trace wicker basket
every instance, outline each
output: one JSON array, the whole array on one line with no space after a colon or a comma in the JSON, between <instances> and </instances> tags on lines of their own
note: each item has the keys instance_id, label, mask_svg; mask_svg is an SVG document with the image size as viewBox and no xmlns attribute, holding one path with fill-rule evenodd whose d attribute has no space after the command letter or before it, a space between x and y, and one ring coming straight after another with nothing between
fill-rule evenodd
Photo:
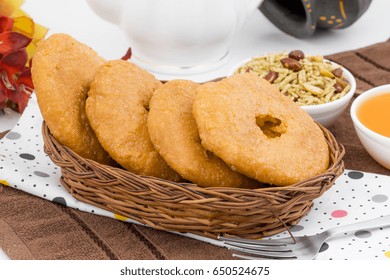
<instances>
[{"instance_id":1,"label":"wicker basket","mask_svg":"<svg viewBox=\"0 0 390 280\"><path fill-rule=\"evenodd\" d=\"M333 185L334 181L344 170L344 164L342 160L344 153L344 147L340 145L329 131L320 126L323 131L328 143L330 154L330 166L325 173L293 185L280 187L270 186L257 189L213 188L204 188L193 184L172 182L153 177L139 176L120 168L103 165L93 161L82 158L68 148L62 145L51 135L47 126L43 122L43 136L45 147L45 151L56 165L61 167L62 173L61 183L76 199L129 218L156 229L177 232L185 232L215 238L219 235L230 235L248 238L258 238L275 234L285 230L297 223L310 209L313 204L312 200L320 196Z\"/></svg>"}]
</instances>

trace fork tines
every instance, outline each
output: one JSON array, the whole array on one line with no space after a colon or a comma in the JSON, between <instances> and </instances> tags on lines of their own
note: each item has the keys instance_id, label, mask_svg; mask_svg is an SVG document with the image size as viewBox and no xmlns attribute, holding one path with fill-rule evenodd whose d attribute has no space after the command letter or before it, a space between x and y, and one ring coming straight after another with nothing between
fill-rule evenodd
<instances>
[{"instance_id":1,"label":"fork tines","mask_svg":"<svg viewBox=\"0 0 390 280\"><path fill-rule=\"evenodd\" d=\"M228 249L248 254L250 255L245 255L233 254L233 256L243 259L295 259L296 257L291 250L286 247L287 243L274 240L264 240L266 241L258 240L251 240L239 238L229 238L220 236L218 239L221 240Z\"/></svg>"}]
</instances>

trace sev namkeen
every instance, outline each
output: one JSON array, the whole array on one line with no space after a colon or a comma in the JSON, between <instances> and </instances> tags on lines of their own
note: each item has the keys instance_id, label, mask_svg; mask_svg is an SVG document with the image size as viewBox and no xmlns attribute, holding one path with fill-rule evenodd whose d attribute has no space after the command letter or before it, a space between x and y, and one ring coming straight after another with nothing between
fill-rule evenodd
<instances>
[{"instance_id":1,"label":"sev namkeen","mask_svg":"<svg viewBox=\"0 0 390 280\"><path fill-rule=\"evenodd\" d=\"M315 105L327 103L338 99L347 94L351 87L347 80L344 77L343 72L341 67L324 59L323 56L306 56L302 51L294 50L289 53L285 51L280 53L275 53L257 57L252 59L236 70L236 73L255 73L277 86L281 93L282 93L299 105Z\"/></svg>"}]
</instances>

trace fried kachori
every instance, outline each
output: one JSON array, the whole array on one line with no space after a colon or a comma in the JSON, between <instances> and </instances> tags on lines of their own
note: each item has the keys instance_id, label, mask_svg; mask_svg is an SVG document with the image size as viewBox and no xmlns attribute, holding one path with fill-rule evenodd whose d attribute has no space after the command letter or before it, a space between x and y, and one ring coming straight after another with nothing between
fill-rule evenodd
<instances>
[{"instance_id":1,"label":"fried kachori","mask_svg":"<svg viewBox=\"0 0 390 280\"><path fill-rule=\"evenodd\" d=\"M198 127L202 145L226 162L231 168L259 181L276 185L290 185L324 172L328 168L329 160L328 146L321 130L311 117L296 104L281 93L268 82L254 74L246 73L234 75L217 82L210 82L198 87L193 106L193 114Z\"/></svg>"},{"instance_id":2,"label":"fried kachori","mask_svg":"<svg viewBox=\"0 0 390 280\"><path fill-rule=\"evenodd\" d=\"M161 82L156 79L153 75L142 69L130 62L122 60L107 61L98 69L90 89L86 103L86 112L90 123L104 149L110 154L113 159L126 169L137 174L157 177L173 181L177 181L181 178L177 173L170 168L154 147L150 139L147 127L147 120L149 108L149 102L154 91L161 86Z\"/></svg>"},{"instance_id":3,"label":"fried kachori","mask_svg":"<svg viewBox=\"0 0 390 280\"><path fill-rule=\"evenodd\" d=\"M192 115L192 106L195 96L196 90L200 85L194 82L187 80L172 80L157 89L154 93L150 103L150 109L148 117L148 129L151 140L157 150L170 166L184 178L201 186L206 187L254 187L259 185L256 181L252 180L241 174L234 171L219 158L204 148L201 143L196 123Z\"/></svg>"},{"instance_id":4,"label":"fried kachori","mask_svg":"<svg viewBox=\"0 0 390 280\"><path fill-rule=\"evenodd\" d=\"M112 164L113 162L107 152L103 149L89 123L85 113L85 102L90 85L95 75L96 71L105 61L92 49L76 40L70 36L65 34L55 34L40 43L33 58L32 77L39 107L43 117L50 131L53 135L61 144L66 146L81 156L105 164Z\"/></svg>"}]
</instances>

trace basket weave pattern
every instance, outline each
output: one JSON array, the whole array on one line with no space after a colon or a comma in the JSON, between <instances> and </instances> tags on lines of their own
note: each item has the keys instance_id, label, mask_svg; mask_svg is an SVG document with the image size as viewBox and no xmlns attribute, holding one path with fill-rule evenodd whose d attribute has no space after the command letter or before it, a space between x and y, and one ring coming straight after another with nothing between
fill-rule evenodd
<instances>
[{"instance_id":1,"label":"basket weave pattern","mask_svg":"<svg viewBox=\"0 0 390 280\"><path fill-rule=\"evenodd\" d=\"M333 185L336 178L341 175L344 170L344 164L342 160L345 152L343 147L328 130L320 126L328 143L330 154L330 164L328 170L322 174L293 185L280 187L270 186L257 189L217 188L204 188L195 184L185 183L176 183L157 178L137 175L123 169L104 165L81 157L68 148L60 144L51 134L44 122L42 129L44 143L44 150L55 164L60 167L62 172L61 183L76 199L129 218L156 229L178 232L185 232L215 238L219 235L232 235L247 238L258 238L275 234L283 231L295 224L308 212L313 204L313 200L320 196Z\"/></svg>"}]
</instances>

